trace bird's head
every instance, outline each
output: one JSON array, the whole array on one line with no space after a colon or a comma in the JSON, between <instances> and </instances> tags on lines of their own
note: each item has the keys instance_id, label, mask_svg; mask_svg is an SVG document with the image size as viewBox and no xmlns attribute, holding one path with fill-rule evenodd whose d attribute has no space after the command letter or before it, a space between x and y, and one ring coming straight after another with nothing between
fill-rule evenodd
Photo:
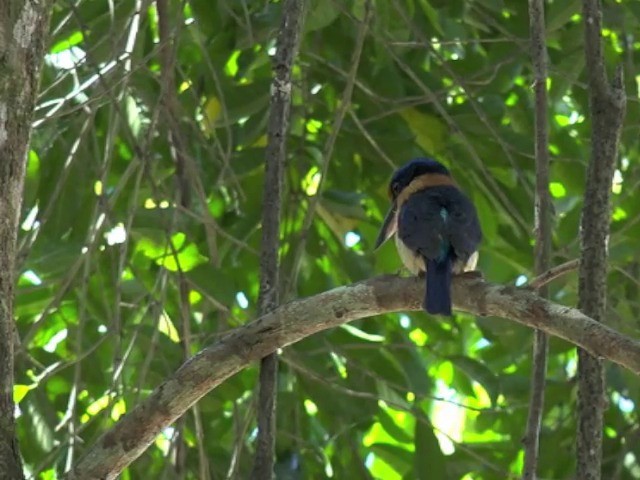
<instances>
[{"instance_id":1,"label":"bird's head","mask_svg":"<svg viewBox=\"0 0 640 480\"><path fill-rule=\"evenodd\" d=\"M455 185L447 168L436 160L429 158L415 158L395 171L389 183L388 191L392 204L385 218L374 247L377 249L397 231L397 213L404 202L414 193L430 187L445 185Z\"/></svg>"}]
</instances>

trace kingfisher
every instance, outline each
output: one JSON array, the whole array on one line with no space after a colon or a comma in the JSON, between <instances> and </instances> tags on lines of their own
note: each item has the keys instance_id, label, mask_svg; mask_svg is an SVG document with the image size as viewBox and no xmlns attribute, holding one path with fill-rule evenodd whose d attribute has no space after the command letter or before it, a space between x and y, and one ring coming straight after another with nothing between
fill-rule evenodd
<instances>
[{"instance_id":1,"label":"kingfisher","mask_svg":"<svg viewBox=\"0 0 640 480\"><path fill-rule=\"evenodd\" d=\"M416 158L394 172L389 185L388 191L392 204L385 218L375 245L376 250L394 234L397 251L405 267L415 275L426 276L426 292L423 306L428 313L451 316L451 275L474 271L478 260L478 247L482 238L482 232L475 207L471 201L458 187L445 166L432 158Z\"/></svg>"}]
</instances>

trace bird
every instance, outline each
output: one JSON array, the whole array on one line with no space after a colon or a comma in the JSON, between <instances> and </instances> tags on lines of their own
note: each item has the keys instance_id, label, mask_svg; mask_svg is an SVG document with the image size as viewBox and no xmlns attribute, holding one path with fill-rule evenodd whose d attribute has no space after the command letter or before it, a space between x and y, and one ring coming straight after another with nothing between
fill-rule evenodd
<instances>
[{"instance_id":1,"label":"bird","mask_svg":"<svg viewBox=\"0 0 640 480\"><path fill-rule=\"evenodd\" d=\"M451 316L451 275L475 271L478 259L478 248L483 236L476 209L473 203L459 188L444 165L432 158L420 157L412 160L395 171L389 183L388 192L392 204L384 220L375 244L375 250L394 235L398 254L406 268L415 275L426 276L426 289L423 307L429 314Z\"/></svg>"}]
</instances>

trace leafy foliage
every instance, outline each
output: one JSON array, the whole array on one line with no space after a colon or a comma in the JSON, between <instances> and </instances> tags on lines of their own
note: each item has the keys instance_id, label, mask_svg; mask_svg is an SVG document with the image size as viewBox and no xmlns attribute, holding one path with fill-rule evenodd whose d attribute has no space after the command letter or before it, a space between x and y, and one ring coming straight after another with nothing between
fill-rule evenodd
<instances>
[{"instance_id":1,"label":"leafy foliage","mask_svg":"<svg viewBox=\"0 0 640 480\"><path fill-rule=\"evenodd\" d=\"M162 32L154 3L127 1L60 2L54 13L28 167L21 233L16 312L20 340L15 395L20 411L19 434L26 465L36 478L52 478L69 466L85 447L195 352L229 330L255 317L265 136L275 32L282 4L254 0L169 2L175 86L162 67ZM393 167L424 153L441 158L477 205L484 232L480 268L490 281L521 284L531 277L533 208L533 117L527 3L492 0L377 0L355 78L348 73L366 2L312 0L296 70L282 237L283 298L291 299L401 268L391 244L374 254L371 247L387 206L386 183ZM506 320L457 314L449 320L418 313L368 319L306 339L283 352L279 391L278 478L402 478L515 479L520 471L529 386L531 331ZM589 123L579 0L553 0L547 10L552 178L555 213L554 264L579 257L578 229L589 149ZM193 412L163 434L122 478L200 478L247 477L254 447L256 368L242 372L205 397ZM629 103L614 194L608 322L624 332L638 334L640 207L633 192L640 181L638 84L634 66L640 59L640 6L632 0L604 4L604 42L608 66L624 63ZM571 476L575 431L575 348L554 338L551 346L539 475L545 479ZM637 400L640 382L627 371L608 366L610 408L606 412L604 478L640 479ZM552 296L559 304L576 305L577 280L571 273L553 283ZM349 82L355 83L351 102L340 101ZM333 127L341 112L346 117L339 131Z\"/></svg>"}]
</instances>

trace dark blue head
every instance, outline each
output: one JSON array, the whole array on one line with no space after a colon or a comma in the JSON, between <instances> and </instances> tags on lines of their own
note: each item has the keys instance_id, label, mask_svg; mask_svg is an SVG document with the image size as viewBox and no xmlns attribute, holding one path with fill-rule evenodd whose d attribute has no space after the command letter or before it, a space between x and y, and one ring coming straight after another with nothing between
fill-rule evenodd
<instances>
[{"instance_id":1,"label":"dark blue head","mask_svg":"<svg viewBox=\"0 0 640 480\"><path fill-rule=\"evenodd\" d=\"M415 179L421 175L428 174L444 175L449 176L450 172L446 167L434 159L425 157L413 159L409 162L395 171L391 179L389 186L389 196L394 201L400 193Z\"/></svg>"},{"instance_id":2,"label":"dark blue head","mask_svg":"<svg viewBox=\"0 0 640 480\"><path fill-rule=\"evenodd\" d=\"M383 224L375 244L376 249L397 231L397 213L400 205L403 201L403 197L407 197L414 192L430 186L448 184L453 184L448 169L443 165L437 161L430 158L417 158L412 160L394 172L389 185L389 195L392 201L391 207L383 222Z\"/></svg>"}]
</instances>

